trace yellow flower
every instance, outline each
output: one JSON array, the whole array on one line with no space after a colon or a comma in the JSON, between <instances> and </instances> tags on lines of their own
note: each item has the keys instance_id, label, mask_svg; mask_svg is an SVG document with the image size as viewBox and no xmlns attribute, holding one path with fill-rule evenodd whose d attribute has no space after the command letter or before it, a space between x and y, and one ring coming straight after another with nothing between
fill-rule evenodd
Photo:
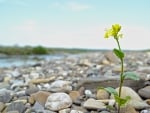
<instances>
[{"instance_id":1,"label":"yellow flower","mask_svg":"<svg viewBox=\"0 0 150 113\"><path fill-rule=\"evenodd\" d=\"M116 25L112 25L112 28L115 33L117 33L121 30L121 26L118 24L114 24Z\"/></svg>"},{"instance_id":2,"label":"yellow flower","mask_svg":"<svg viewBox=\"0 0 150 113\"><path fill-rule=\"evenodd\" d=\"M121 26L119 24L116 24L112 25L112 28L106 30L104 37L105 38L113 37L117 39L121 38L123 36L124 35L120 34L119 33L121 29Z\"/></svg>"}]
</instances>

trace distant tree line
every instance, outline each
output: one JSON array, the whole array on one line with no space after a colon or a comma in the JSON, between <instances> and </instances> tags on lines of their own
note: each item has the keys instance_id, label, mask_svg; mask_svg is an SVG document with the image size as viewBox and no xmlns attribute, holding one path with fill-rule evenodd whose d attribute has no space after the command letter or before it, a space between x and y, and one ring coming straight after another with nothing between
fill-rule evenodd
<instances>
[{"instance_id":1,"label":"distant tree line","mask_svg":"<svg viewBox=\"0 0 150 113\"><path fill-rule=\"evenodd\" d=\"M50 54L65 53L69 53L73 54L87 52L92 51L96 51L98 50L83 49L77 49L71 48L73 49L63 48L49 48L41 46L34 46L36 47L28 46L21 47L19 46L0 46L0 54L13 55L35 55L36 53L36 55L40 54L38 55L46 54Z\"/></svg>"},{"instance_id":2,"label":"distant tree line","mask_svg":"<svg viewBox=\"0 0 150 113\"><path fill-rule=\"evenodd\" d=\"M44 47L40 46L33 47L29 46L22 47L14 46L0 46L0 52L1 54L12 55L22 55L37 54L48 54L48 49Z\"/></svg>"}]
</instances>

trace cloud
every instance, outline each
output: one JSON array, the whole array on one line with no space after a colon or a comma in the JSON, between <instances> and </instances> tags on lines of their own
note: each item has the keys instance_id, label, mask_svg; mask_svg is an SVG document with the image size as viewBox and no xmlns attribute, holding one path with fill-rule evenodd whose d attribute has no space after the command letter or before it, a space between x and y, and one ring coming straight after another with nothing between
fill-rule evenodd
<instances>
[{"instance_id":1,"label":"cloud","mask_svg":"<svg viewBox=\"0 0 150 113\"><path fill-rule=\"evenodd\" d=\"M69 2L62 3L60 2L56 2L52 3L52 5L51 6L55 8L65 9L75 11L84 11L89 9L92 8L90 5L78 3L78 2L69 1Z\"/></svg>"}]
</instances>

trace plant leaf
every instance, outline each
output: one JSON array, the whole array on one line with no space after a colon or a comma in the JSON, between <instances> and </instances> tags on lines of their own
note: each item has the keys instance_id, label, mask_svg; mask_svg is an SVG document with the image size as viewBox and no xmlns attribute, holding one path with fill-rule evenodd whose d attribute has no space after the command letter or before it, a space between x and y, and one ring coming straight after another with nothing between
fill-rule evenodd
<instances>
[{"instance_id":1,"label":"plant leaf","mask_svg":"<svg viewBox=\"0 0 150 113\"><path fill-rule=\"evenodd\" d=\"M126 96L125 98L122 98L116 95L114 96L116 101L120 106L124 106L131 98L130 96Z\"/></svg>"},{"instance_id":2,"label":"plant leaf","mask_svg":"<svg viewBox=\"0 0 150 113\"><path fill-rule=\"evenodd\" d=\"M134 80L139 80L139 77L136 73L132 72L125 72L123 76L124 78L128 78Z\"/></svg>"},{"instance_id":3,"label":"plant leaf","mask_svg":"<svg viewBox=\"0 0 150 113\"><path fill-rule=\"evenodd\" d=\"M113 51L115 54L119 59L123 59L124 57L124 53L121 51L115 48Z\"/></svg>"},{"instance_id":4,"label":"plant leaf","mask_svg":"<svg viewBox=\"0 0 150 113\"><path fill-rule=\"evenodd\" d=\"M114 95L118 95L117 91L113 88L112 87L103 88L105 89L105 90Z\"/></svg>"}]
</instances>

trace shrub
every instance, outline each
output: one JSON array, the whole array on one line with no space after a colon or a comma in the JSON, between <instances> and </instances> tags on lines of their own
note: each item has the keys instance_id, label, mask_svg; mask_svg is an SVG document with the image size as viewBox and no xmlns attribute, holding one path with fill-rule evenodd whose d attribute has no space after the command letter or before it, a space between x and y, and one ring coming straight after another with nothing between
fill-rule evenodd
<instances>
[{"instance_id":1,"label":"shrub","mask_svg":"<svg viewBox=\"0 0 150 113\"><path fill-rule=\"evenodd\" d=\"M38 47L34 47L32 51L33 54L48 54L48 52L47 48L45 48L41 46L36 46Z\"/></svg>"}]
</instances>

